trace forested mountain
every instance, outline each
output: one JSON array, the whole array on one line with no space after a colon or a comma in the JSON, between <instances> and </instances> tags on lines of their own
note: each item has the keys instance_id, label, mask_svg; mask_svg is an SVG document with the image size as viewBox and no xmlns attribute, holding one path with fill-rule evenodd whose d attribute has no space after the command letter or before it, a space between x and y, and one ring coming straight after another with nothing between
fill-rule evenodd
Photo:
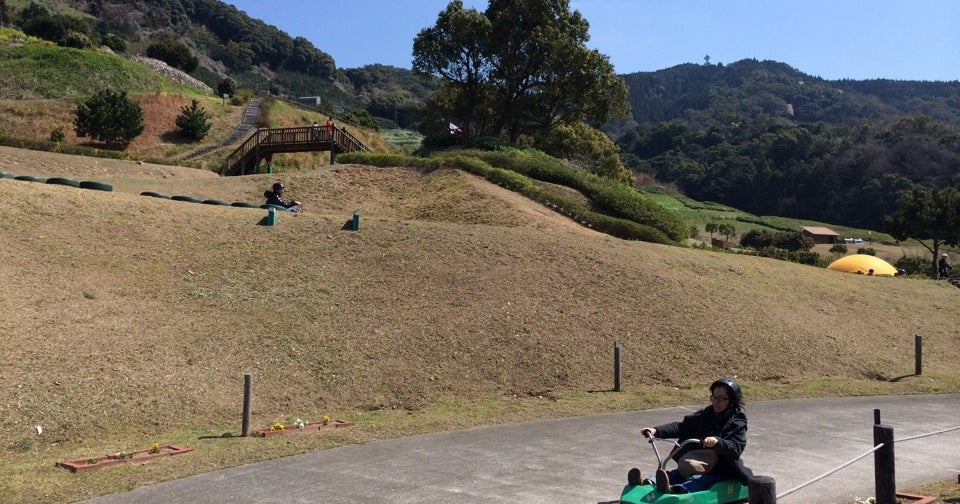
<instances>
[{"instance_id":1,"label":"forested mountain","mask_svg":"<svg viewBox=\"0 0 960 504\"><path fill-rule=\"evenodd\" d=\"M411 116L437 84L414 77L412 71L382 65L346 70L337 68L333 57L301 36L293 37L276 27L250 17L230 4L217 0L5 0L5 21L14 23L28 33L63 45L92 46L106 45L121 53L151 55L150 50L160 45L175 50L182 46L188 53L188 68L162 58L216 89L219 81L229 78L241 86L291 96L321 96L325 103L342 105L349 108L365 108L371 104L376 111L390 109L390 119Z\"/></svg>"},{"instance_id":2,"label":"forested mountain","mask_svg":"<svg viewBox=\"0 0 960 504\"><path fill-rule=\"evenodd\" d=\"M895 208L898 191L920 184L931 187L960 186L960 82L866 81L829 81L804 74L781 62L745 60L728 65L682 65L661 71L623 75L629 87L634 120L605 125L605 130L617 141L626 164L635 171L651 175L662 183L671 183L691 198L724 203L761 215L779 215L881 229L883 216Z\"/></svg>"},{"instance_id":3,"label":"forested mountain","mask_svg":"<svg viewBox=\"0 0 960 504\"><path fill-rule=\"evenodd\" d=\"M686 64L654 72L644 72L621 75L630 88L630 100L635 120L642 123L653 123L678 119L694 120L730 113L752 116L758 114L787 118L796 122L819 122L853 124L862 120L888 120L907 114L924 113L939 121L960 124L960 81L940 82L896 81L883 79L860 81L850 80L830 81L804 74L784 63L746 59L728 65Z\"/></svg>"},{"instance_id":4,"label":"forested mountain","mask_svg":"<svg viewBox=\"0 0 960 504\"><path fill-rule=\"evenodd\" d=\"M882 80L827 80L805 74L781 62L745 60L727 64L685 64L658 71L621 75L629 88L632 119L606 124L602 128L619 144L624 163L635 173L649 175L661 183L672 184L691 198L728 204L756 214L795 217L876 229L882 228L883 217L895 207L899 191L918 183L929 187L960 186L960 82L925 82ZM1 0L4 18L43 38L75 47L107 46L126 54L148 54L158 46L176 56L178 47L186 49L187 72L216 89L218 81L229 78L241 86L293 96L321 96L325 103L365 109L376 116L395 120L403 127L416 127L422 105L439 84L418 78L409 70L381 65L339 70L331 56L302 37L293 37L218 0Z\"/></svg>"}]
</instances>

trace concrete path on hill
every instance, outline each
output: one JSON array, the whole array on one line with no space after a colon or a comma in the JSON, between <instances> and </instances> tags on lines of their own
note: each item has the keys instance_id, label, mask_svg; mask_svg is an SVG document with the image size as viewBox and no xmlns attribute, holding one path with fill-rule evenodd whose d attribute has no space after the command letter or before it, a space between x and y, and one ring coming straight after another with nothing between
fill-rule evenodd
<instances>
[{"instance_id":1,"label":"concrete path on hill","mask_svg":"<svg viewBox=\"0 0 960 504\"><path fill-rule=\"evenodd\" d=\"M677 420L699 406L691 406L530 422L423 435L349 446L226 469L89 500L86 504L175 504L366 503L415 504L496 503L513 504L617 503L629 468L638 465L646 477L654 472L657 460L649 444L641 440L639 427ZM960 467L960 395L833 398L749 402L746 408L749 420L748 445L743 458L756 474L774 477L779 495L846 463L872 449L874 409L880 409L881 422L894 428L897 489L945 479L957 479ZM787 504L848 504L856 498L875 495L872 454L824 479L777 500ZM942 434L911 438L945 430Z\"/></svg>"}]
</instances>

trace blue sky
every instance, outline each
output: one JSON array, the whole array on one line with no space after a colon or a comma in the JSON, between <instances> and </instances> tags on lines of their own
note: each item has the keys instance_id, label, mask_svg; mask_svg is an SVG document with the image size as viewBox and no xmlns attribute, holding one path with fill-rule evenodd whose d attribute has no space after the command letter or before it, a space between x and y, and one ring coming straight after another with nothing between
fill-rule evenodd
<instances>
[{"instance_id":1,"label":"blue sky","mask_svg":"<svg viewBox=\"0 0 960 504\"><path fill-rule=\"evenodd\" d=\"M619 74L662 69L684 63L702 63L708 54L712 63L730 63L747 58L780 61L810 75L831 79L960 80L960 0L571 0L571 8L580 11L590 24L591 41L586 44L608 56ZM295 36L303 36L335 59L338 68L351 68L376 63L410 68L413 39L421 29L433 26L448 0L224 0L250 15ZM486 10L487 0L464 0L465 7Z\"/></svg>"}]
</instances>

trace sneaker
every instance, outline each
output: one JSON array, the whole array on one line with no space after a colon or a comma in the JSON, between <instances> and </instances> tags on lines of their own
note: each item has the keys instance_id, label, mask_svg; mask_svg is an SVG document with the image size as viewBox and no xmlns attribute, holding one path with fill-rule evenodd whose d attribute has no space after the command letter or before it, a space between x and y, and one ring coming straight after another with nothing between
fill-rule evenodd
<instances>
[{"instance_id":1,"label":"sneaker","mask_svg":"<svg viewBox=\"0 0 960 504\"><path fill-rule=\"evenodd\" d=\"M649 478L644 478L641 483L642 485L655 486L656 486L656 482Z\"/></svg>"},{"instance_id":2,"label":"sneaker","mask_svg":"<svg viewBox=\"0 0 960 504\"><path fill-rule=\"evenodd\" d=\"M628 471L628 485L636 486L640 484L641 476L640 470L637 468L633 468Z\"/></svg>"}]
</instances>

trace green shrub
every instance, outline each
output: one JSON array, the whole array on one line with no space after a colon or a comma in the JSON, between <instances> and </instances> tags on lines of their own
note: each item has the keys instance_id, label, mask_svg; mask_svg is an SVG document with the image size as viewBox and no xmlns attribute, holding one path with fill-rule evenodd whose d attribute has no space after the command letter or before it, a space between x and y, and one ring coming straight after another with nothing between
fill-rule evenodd
<instances>
[{"instance_id":1,"label":"green shrub","mask_svg":"<svg viewBox=\"0 0 960 504\"><path fill-rule=\"evenodd\" d=\"M927 258L914 256L904 256L898 259L894 265L898 270L900 269L905 270L907 275L917 275L928 276L932 268L931 260L928 256Z\"/></svg>"},{"instance_id":2,"label":"green shrub","mask_svg":"<svg viewBox=\"0 0 960 504\"><path fill-rule=\"evenodd\" d=\"M867 255L876 256L876 249L875 249L871 247L862 247L857 249L857 254L863 254Z\"/></svg>"},{"instance_id":3,"label":"green shrub","mask_svg":"<svg viewBox=\"0 0 960 504\"><path fill-rule=\"evenodd\" d=\"M127 46L127 42L121 37L117 35L112 33L108 33L102 37L101 44L109 48L116 53L122 53L126 52Z\"/></svg>"},{"instance_id":4,"label":"green shrub","mask_svg":"<svg viewBox=\"0 0 960 504\"><path fill-rule=\"evenodd\" d=\"M181 133L186 137L193 140L199 140L205 137L211 128L212 125L207 118L205 109L199 105L199 100L193 99L190 106L181 107L181 113L176 117L175 122L177 126L181 129Z\"/></svg>"},{"instance_id":5,"label":"green shrub","mask_svg":"<svg viewBox=\"0 0 960 504\"><path fill-rule=\"evenodd\" d=\"M75 123L77 137L88 137L104 142L107 146L125 148L131 141L142 133L144 129L144 113L138 104L128 99L125 90L115 93L109 90L103 90L77 105Z\"/></svg>"}]
</instances>

